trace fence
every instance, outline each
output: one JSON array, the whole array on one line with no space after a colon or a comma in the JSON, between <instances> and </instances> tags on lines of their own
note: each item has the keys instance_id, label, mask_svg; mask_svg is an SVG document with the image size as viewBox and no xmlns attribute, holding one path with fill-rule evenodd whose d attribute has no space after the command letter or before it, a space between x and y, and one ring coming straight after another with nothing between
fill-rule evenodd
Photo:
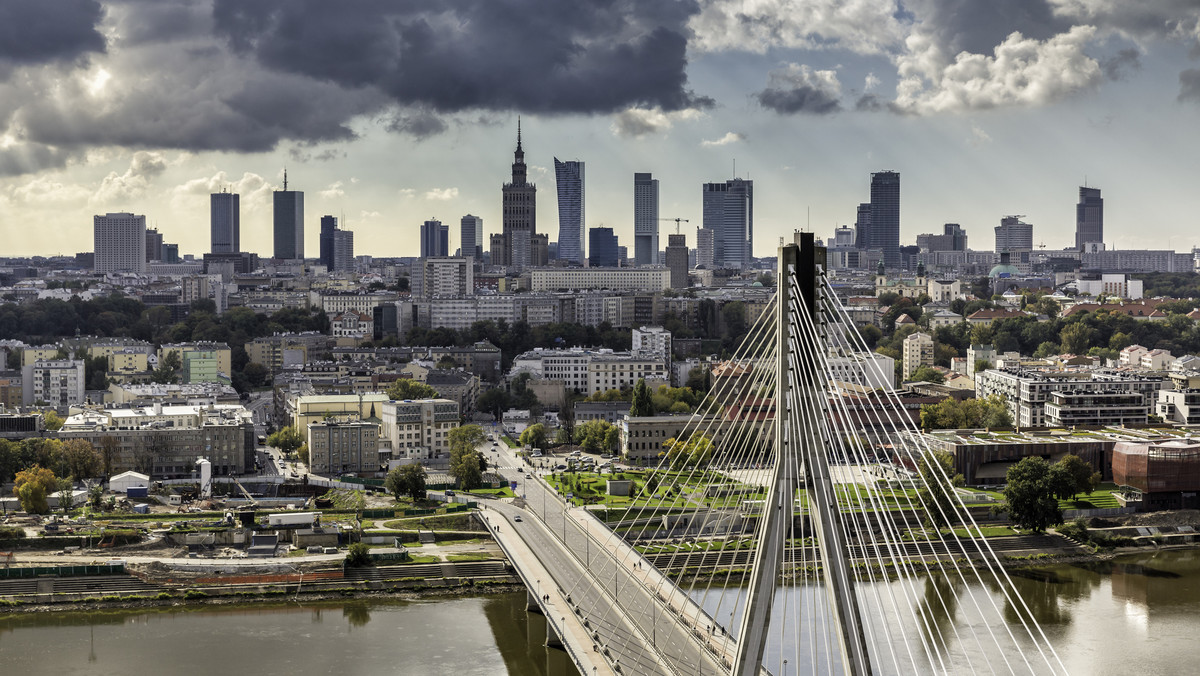
<instances>
[{"instance_id":1,"label":"fence","mask_svg":"<svg viewBox=\"0 0 1200 676\"><path fill-rule=\"evenodd\" d=\"M125 573L125 563L112 563L104 565L54 566L24 567L0 569L0 579L34 578L44 576L69 577L110 575L119 575Z\"/></svg>"},{"instance_id":2,"label":"fence","mask_svg":"<svg viewBox=\"0 0 1200 676\"><path fill-rule=\"evenodd\" d=\"M1123 507L1121 508L1083 509L1075 510L1063 510L1062 514L1065 521L1066 520L1083 517L1107 517L1131 514L1137 511L1135 507Z\"/></svg>"}]
</instances>

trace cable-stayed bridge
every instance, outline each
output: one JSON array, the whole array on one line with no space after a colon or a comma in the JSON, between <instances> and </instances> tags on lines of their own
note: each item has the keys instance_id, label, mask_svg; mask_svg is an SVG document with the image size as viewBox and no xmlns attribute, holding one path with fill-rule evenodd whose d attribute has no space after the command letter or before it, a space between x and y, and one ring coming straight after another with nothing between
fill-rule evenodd
<instances>
[{"instance_id":1,"label":"cable-stayed bridge","mask_svg":"<svg viewBox=\"0 0 1200 676\"><path fill-rule=\"evenodd\" d=\"M867 412L846 404L845 389L875 385L870 350L827 285L823 251L808 233L797 233L796 243L780 246L776 294L769 308L756 319L707 398L649 476L633 484L634 491L622 512L596 511L566 501L542 479L522 477L524 498L515 505L495 505L489 518L503 547L529 588L530 606L547 615L548 641L562 643L582 673L690 675L980 673L995 674L1066 673L1063 666L954 486L953 471L925 445L888 385L879 399L892 412Z\"/></svg>"}]
</instances>

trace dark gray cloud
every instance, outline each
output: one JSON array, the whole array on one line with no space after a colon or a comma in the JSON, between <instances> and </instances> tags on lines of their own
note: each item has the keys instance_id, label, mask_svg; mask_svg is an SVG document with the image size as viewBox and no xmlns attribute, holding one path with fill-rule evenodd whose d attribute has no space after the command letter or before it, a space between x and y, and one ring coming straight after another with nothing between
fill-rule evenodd
<instances>
[{"instance_id":1,"label":"dark gray cloud","mask_svg":"<svg viewBox=\"0 0 1200 676\"><path fill-rule=\"evenodd\" d=\"M981 54L991 54L994 48L1013 32L1019 32L1029 39L1044 40L1069 29L1073 22L1055 14L1047 0L911 0L905 4L921 19L921 28L932 34L937 42L952 56L964 51Z\"/></svg>"},{"instance_id":2,"label":"dark gray cloud","mask_svg":"<svg viewBox=\"0 0 1200 676\"><path fill-rule=\"evenodd\" d=\"M699 10L695 0L511 0L443 0L433 3L351 0L330 3L324 0L214 0L215 29L238 53L252 55L269 68L331 82L346 88L378 88L398 103L444 113L471 110L518 110L540 113L609 113L633 106L658 107L668 111L713 104L709 99L695 96L687 87L687 19Z\"/></svg>"},{"instance_id":3,"label":"dark gray cloud","mask_svg":"<svg viewBox=\"0 0 1200 676\"><path fill-rule=\"evenodd\" d=\"M1189 69L1181 72L1179 76L1180 84L1180 92L1177 99L1181 102L1190 101L1200 103L1200 69Z\"/></svg>"},{"instance_id":4,"label":"dark gray cloud","mask_svg":"<svg viewBox=\"0 0 1200 676\"><path fill-rule=\"evenodd\" d=\"M105 52L106 40L96 28L104 13L98 0L3 0L0 4L0 61L15 64L31 64L74 60L88 53Z\"/></svg>"},{"instance_id":5,"label":"dark gray cloud","mask_svg":"<svg viewBox=\"0 0 1200 676\"><path fill-rule=\"evenodd\" d=\"M878 112L885 109L885 104L878 96L872 93L865 93L855 102L855 110L862 112Z\"/></svg>"},{"instance_id":6,"label":"dark gray cloud","mask_svg":"<svg viewBox=\"0 0 1200 676\"><path fill-rule=\"evenodd\" d=\"M423 139L443 133L448 127L445 121L435 114L425 110L418 110L405 113L397 113L388 120L386 127L391 132L407 134L418 139Z\"/></svg>"},{"instance_id":7,"label":"dark gray cloud","mask_svg":"<svg viewBox=\"0 0 1200 676\"><path fill-rule=\"evenodd\" d=\"M756 97L761 105L778 113L785 114L807 113L812 114L828 114L838 112L842 109L838 98L826 91L810 85L800 85L789 89L768 88L758 93Z\"/></svg>"},{"instance_id":8,"label":"dark gray cloud","mask_svg":"<svg viewBox=\"0 0 1200 676\"><path fill-rule=\"evenodd\" d=\"M829 70L815 70L804 64L786 63L768 73L768 87L755 95L760 105L781 114L830 114L843 110L840 103L841 89L835 71Z\"/></svg>"},{"instance_id":9,"label":"dark gray cloud","mask_svg":"<svg viewBox=\"0 0 1200 676\"><path fill-rule=\"evenodd\" d=\"M1141 70L1140 53L1137 49L1130 48L1121 50L1115 55L1099 62L1107 78L1111 80L1121 80L1132 71Z\"/></svg>"}]
</instances>

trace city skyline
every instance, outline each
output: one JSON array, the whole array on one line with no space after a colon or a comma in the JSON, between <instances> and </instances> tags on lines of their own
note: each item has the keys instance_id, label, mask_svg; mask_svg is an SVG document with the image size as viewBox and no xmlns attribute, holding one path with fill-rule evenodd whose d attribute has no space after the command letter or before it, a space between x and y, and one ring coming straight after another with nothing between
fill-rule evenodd
<instances>
[{"instance_id":1,"label":"city skyline","mask_svg":"<svg viewBox=\"0 0 1200 676\"><path fill-rule=\"evenodd\" d=\"M415 233L431 212L448 224L477 213L490 236L503 224L495 187L505 180L516 116L524 115L530 182L542 184L542 214L557 213L552 157L575 157L589 165L585 228L604 226L632 242L630 174L650 171L661 183L661 214L692 221L683 231L692 247L702 208L696 185L742 176L757 183L756 256L770 256L779 237L806 226L823 237L854 221L868 174L888 168L904 175L901 242L954 221L982 243L1004 214L1024 214L1048 249L1073 247L1078 186L1103 188L1109 246L1187 249L1200 242L1193 234L1192 158L1200 151L1193 129L1200 114L1200 70L1187 55L1200 34L1200 9L1116 6L1090 1L1028 0L1018 9L986 3L861 3L843 13L818 11L822 3L766 2L748 10L728 1L619 5L612 23L585 14L563 18L562 44L583 45L577 69L547 72L537 88L478 86L466 100L398 63L374 61L369 48L389 36L367 27L420 20L423 10L383 9L338 15L278 9L292 20L361 31L366 51L326 57L332 42L299 43L256 9L226 1L160 4L150 13L129 2L79 0L69 23L25 16L38 49L1 45L0 212L10 255L73 253L84 250L93 216L115 211L142 214L185 254L208 250L209 196L224 189L241 195L241 249L268 254L272 249L271 195L288 167L294 189L307 193L306 251L316 251L319 213L345 213L363 254L416 256ZM457 43L416 63L451 68L447 81L477 82L563 47L486 7L461 3L446 11L493 28L506 39L485 38L490 64ZM622 63L606 45L628 48L634 63ZM35 3L19 12L64 11ZM540 11L545 0L528 0L529 11Z\"/></svg>"}]
</instances>

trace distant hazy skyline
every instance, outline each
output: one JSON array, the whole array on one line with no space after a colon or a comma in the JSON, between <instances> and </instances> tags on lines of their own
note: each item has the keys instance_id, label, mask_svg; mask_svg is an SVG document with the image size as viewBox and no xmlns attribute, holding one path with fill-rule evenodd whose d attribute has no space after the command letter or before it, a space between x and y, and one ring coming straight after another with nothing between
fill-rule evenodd
<instances>
[{"instance_id":1,"label":"distant hazy skyline","mask_svg":"<svg viewBox=\"0 0 1200 676\"><path fill-rule=\"evenodd\" d=\"M779 237L808 224L821 238L854 221L856 205L869 199L870 172L892 169L901 173L901 241L960 222L975 249L990 249L1001 216L1020 214L1033 225L1035 246L1071 247L1079 185L1102 188L1109 247L1187 249L1200 243L1200 6L1193 0L1136 3L1113 0L805 0L617 0L609 2L446 0L435 3L297 0L4 0L0 17L13 35L0 40L0 229L3 255L64 254L92 250L92 215L121 210L141 214L182 252L200 255L209 248L209 194L224 188L241 194L241 249L270 255L272 247L271 194L288 168L290 188L305 191L306 252L317 251L320 215L331 214L355 234L356 254L416 256L420 224L435 217L456 230L463 214L482 216L486 234L500 231L500 186L509 178L519 114L531 181L538 183L538 232L558 236L553 157L587 162L586 227L608 226L633 250L633 172L651 172L660 182L660 217L691 219L683 231L694 248L704 184L736 176L755 180L755 256L771 255ZM675 225L663 221L661 243Z\"/></svg>"}]
</instances>

